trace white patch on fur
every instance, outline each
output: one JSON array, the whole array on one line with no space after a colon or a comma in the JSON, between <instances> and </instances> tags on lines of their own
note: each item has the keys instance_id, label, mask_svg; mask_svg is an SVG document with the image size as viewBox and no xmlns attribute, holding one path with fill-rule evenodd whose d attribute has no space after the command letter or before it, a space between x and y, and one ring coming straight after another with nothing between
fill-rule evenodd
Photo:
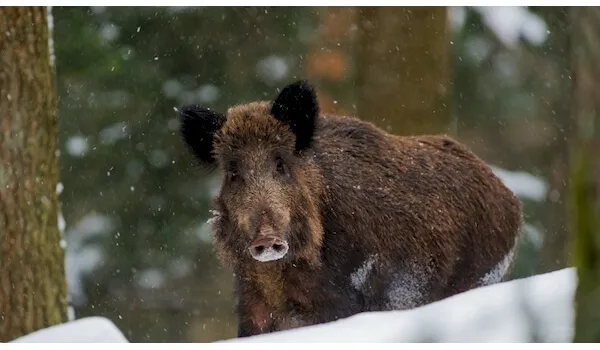
<instances>
[{"instance_id":1,"label":"white patch on fur","mask_svg":"<svg viewBox=\"0 0 600 350\"><path fill-rule=\"evenodd\" d=\"M373 266L376 260L373 256L372 256L365 260L359 268L350 275L350 280L353 287L357 290L362 290L362 288L366 282L368 277L373 269Z\"/></svg>"},{"instance_id":2,"label":"white patch on fur","mask_svg":"<svg viewBox=\"0 0 600 350\"><path fill-rule=\"evenodd\" d=\"M485 275L481 278L477 285L479 287L481 287L500 282L504 277L507 272L509 267L512 262L518 241L515 239L515 243L511 249L500 262Z\"/></svg>"},{"instance_id":3,"label":"white patch on fur","mask_svg":"<svg viewBox=\"0 0 600 350\"><path fill-rule=\"evenodd\" d=\"M256 260L262 262L266 262L278 260L284 257L287 253L289 249L287 242L283 242L284 249L278 251L271 247L268 248L259 254L252 254L252 257Z\"/></svg>"},{"instance_id":4,"label":"white patch on fur","mask_svg":"<svg viewBox=\"0 0 600 350\"><path fill-rule=\"evenodd\" d=\"M209 225L213 225L220 217L220 212L215 210L209 210L209 211L212 215L212 217L207 220L206 223Z\"/></svg>"},{"instance_id":5,"label":"white patch on fur","mask_svg":"<svg viewBox=\"0 0 600 350\"><path fill-rule=\"evenodd\" d=\"M393 280L388 287L387 292L388 303L387 308L390 310L404 310L416 307L422 300L425 286L431 272L426 266L422 266L414 262L409 264L406 268L396 273Z\"/></svg>"}]
</instances>

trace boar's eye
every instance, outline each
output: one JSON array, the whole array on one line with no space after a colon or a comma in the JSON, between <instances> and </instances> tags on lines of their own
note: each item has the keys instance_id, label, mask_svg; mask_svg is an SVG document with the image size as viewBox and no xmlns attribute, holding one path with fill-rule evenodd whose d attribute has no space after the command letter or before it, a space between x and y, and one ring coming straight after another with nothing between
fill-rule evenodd
<instances>
[{"instance_id":1,"label":"boar's eye","mask_svg":"<svg viewBox=\"0 0 600 350\"><path fill-rule=\"evenodd\" d=\"M228 180L232 182L237 181L239 177L237 173L237 172L232 171L228 171L227 174Z\"/></svg>"},{"instance_id":2,"label":"boar's eye","mask_svg":"<svg viewBox=\"0 0 600 350\"><path fill-rule=\"evenodd\" d=\"M287 175L288 173L287 167L281 157L276 157L276 170L278 174L283 175Z\"/></svg>"},{"instance_id":3,"label":"boar's eye","mask_svg":"<svg viewBox=\"0 0 600 350\"><path fill-rule=\"evenodd\" d=\"M236 181L239 179L239 175L236 164L234 163L229 163L226 169L226 175L228 180L232 182Z\"/></svg>"}]
</instances>

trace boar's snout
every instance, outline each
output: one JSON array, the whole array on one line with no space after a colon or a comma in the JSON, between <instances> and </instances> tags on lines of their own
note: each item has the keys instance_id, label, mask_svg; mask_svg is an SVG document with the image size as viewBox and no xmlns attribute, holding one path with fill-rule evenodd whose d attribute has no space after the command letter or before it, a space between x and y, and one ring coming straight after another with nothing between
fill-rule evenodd
<instances>
[{"instance_id":1,"label":"boar's snout","mask_svg":"<svg viewBox=\"0 0 600 350\"><path fill-rule=\"evenodd\" d=\"M255 260L262 262L266 262L278 260L284 257L287 253L289 249L288 243L284 240L280 238L273 236L261 236L252 242L248 248L251 255Z\"/></svg>"}]
</instances>

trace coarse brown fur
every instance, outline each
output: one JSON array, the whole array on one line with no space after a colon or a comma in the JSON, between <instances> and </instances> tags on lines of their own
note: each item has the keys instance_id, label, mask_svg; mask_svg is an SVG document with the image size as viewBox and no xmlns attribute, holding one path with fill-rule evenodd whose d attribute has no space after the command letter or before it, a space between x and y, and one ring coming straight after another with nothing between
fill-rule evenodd
<instances>
[{"instance_id":1,"label":"coarse brown fur","mask_svg":"<svg viewBox=\"0 0 600 350\"><path fill-rule=\"evenodd\" d=\"M255 102L233 107L224 115L190 105L182 110L182 135L201 163L211 167L218 166L224 173L221 190L213 204L218 213L212 224L216 246L223 261L235 271L239 337L331 321L365 311L405 309L426 304L484 284L498 282L504 275L485 277L513 251L520 230L521 206L517 198L485 164L464 146L447 136L400 137L389 134L369 123L350 117L320 115L312 87L302 81L287 86L274 102ZM255 261L248 252L248 245L265 231L289 242L289 252L282 259L266 262Z\"/></svg>"}]
</instances>

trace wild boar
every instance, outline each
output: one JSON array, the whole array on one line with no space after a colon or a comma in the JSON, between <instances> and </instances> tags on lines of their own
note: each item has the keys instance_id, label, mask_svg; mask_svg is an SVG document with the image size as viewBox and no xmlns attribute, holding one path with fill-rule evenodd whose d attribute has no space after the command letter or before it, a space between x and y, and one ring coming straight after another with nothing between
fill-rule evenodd
<instances>
[{"instance_id":1,"label":"wild boar","mask_svg":"<svg viewBox=\"0 0 600 350\"><path fill-rule=\"evenodd\" d=\"M305 80L284 87L274 101L253 102L232 107L224 114L195 105L185 105L179 111L182 138L202 166L222 172L222 185L213 205L216 216L211 219L215 246L222 261L234 271L240 337L332 321L366 311L398 310L417 307L473 288L501 281L512 262L522 220L520 202L482 160L460 143L445 135L400 137L387 133L370 123L352 117L321 115L315 90Z\"/></svg>"}]
</instances>

